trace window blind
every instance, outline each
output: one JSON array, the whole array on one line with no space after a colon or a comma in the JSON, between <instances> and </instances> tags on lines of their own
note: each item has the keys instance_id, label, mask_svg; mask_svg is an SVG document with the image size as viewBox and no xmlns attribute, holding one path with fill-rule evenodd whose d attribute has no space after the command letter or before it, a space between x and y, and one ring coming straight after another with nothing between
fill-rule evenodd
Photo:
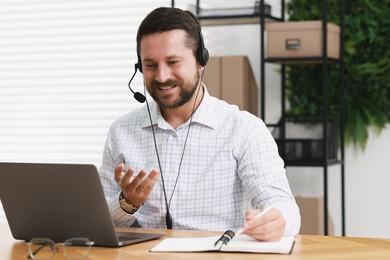
<instances>
[{"instance_id":1,"label":"window blind","mask_svg":"<svg viewBox=\"0 0 390 260\"><path fill-rule=\"evenodd\" d=\"M140 105L133 97L126 84L133 72L136 60L135 43L136 34L139 24L146 14L158 6L170 6L172 1L114 0L0 0L0 161L57 162L92 163L99 167L108 128L114 120ZM138 91L143 91L142 77L139 73L131 85Z\"/></svg>"}]
</instances>

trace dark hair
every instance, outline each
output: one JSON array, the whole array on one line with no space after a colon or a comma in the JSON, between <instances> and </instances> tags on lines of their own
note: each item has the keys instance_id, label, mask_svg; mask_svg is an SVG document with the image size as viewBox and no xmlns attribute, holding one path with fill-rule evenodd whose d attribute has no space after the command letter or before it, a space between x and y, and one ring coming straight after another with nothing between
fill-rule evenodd
<instances>
[{"instance_id":1,"label":"dark hair","mask_svg":"<svg viewBox=\"0 0 390 260\"><path fill-rule=\"evenodd\" d=\"M195 57L197 57L197 49L199 48L200 38L200 26L199 22L195 16L189 11L185 11L177 8L165 7L161 7L156 9L147 15L141 23L138 29L137 36L137 51L138 59L140 59L140 42L143 36L156 33L169 31L176 29L181 29L185 31L187 35L187 38L185 42L186 46L192 49ZM141 61L137 61L140 63Z\"/></svg>"}]
</instances>

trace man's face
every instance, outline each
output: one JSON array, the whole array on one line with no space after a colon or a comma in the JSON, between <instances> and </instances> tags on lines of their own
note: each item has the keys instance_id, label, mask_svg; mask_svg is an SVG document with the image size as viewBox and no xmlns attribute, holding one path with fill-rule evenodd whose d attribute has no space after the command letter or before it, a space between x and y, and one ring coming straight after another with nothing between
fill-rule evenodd
<instances>
[{"instance_id":1,"label":"man's face","mask_svg":"<svg viewBox=\"0 0 390 260\"><path fill-rule=\"evenodd\" d=\"M199 81L199 67L193 54L192 49L185 45L186 35L185 30L173 30L165 32L152 34L144 36L140 42L140 53L142 62L145 85L149 93L162 109L172 109L180 107L189 101L193 96Z\"/></svg>"}]
</instances>

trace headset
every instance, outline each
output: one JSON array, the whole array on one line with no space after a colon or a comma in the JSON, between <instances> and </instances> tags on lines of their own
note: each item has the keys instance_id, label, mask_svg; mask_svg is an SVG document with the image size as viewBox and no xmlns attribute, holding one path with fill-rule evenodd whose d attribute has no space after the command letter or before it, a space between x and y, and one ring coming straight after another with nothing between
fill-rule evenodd
<instances>
[{"instance_id":1,"label":"headset","mask_svg":"<svg viewBox=\"0 0 390 260\"><path fill-rule=\"evenodd\" d=\"M184 154L189 133L192 120L192 115L195 109L195 101L194 105L190 120L190 122L184 144L183 150L175 183L169 202L169 204L166 192L164 179L160 161L154 129L155 128L151 127L152 131L156 154L161 176L164 198L167 212L166 215L166 223L167 229L172 229L173 225L172 219L169 208L170 206L170 202L173 196L180 173L180 170ZM134 98L139 102L142 103L146 102L148 113L151 125L153 126L149 105L144 94L142 94L139 92L134 92L130 85L132 81L138 70L143 74L142 67L142 62L140 56L140 54L137 50L137 62L134 66L134 73L131 78L128 84L130 91L134 94ZM209 51L205 48L203 36L199 26L198 32L199 36L199 46L196 53L196 58L200 65L204 67L208 63L209 57ZM202 82L203 72L199 79L198 86ZM199 93L199 87L196 97L196 99ZM145 87L144 90L145 93Z\"/></svg>"},{"instance_id":2,"label":"headset","mask_svg":"<svg viewBox=\"0 0 390 260\"><path fill-rule=\"evenodd\" d=\"M206 66L208 62L209 58L209 53L206 47L205 46L203 36L200 28L198 29L199 39L199 46L196 53L197 53L197 60L202 67ZM136 74L137 70L143 73L142 68L142 63L141 59L140 54L137 49L137 63L135 63L134 68L134 73L131 78L128 84L128 87L130 90L134 95L134 97L138 102L143 103L147 100L146 99L145 95L144 95L139 92L134 92L131 87L130 85L133 79Z\"/></svg>"}]
</instances>

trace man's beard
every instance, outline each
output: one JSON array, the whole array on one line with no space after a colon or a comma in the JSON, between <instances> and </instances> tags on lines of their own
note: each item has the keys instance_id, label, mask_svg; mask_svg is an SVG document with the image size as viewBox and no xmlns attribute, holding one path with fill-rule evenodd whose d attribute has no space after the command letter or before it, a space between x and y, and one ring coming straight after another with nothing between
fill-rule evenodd
<instances>
[{"instance_id":1,"label":"man's beard","mask_svg":"<svg viewBox=\"0 0 390 260\"><path fill-rule=\"evenodd\" d=\"M199 82L200 76L197 72L194 78L188 85L193 85L190 89L183 88L183 84L184 84L183 80L178 79L176 80L169 80L162 83L155 81L152 82L152 86L149 90L149 93L159 106L164 109L172 109L177 108L187 103L191 99L195 92ZM159 95L158 88L165 86L177 86L174 88L179 88L180 92L178 98L168 103L164 98Z\"/></svg>"}]
</instances>

